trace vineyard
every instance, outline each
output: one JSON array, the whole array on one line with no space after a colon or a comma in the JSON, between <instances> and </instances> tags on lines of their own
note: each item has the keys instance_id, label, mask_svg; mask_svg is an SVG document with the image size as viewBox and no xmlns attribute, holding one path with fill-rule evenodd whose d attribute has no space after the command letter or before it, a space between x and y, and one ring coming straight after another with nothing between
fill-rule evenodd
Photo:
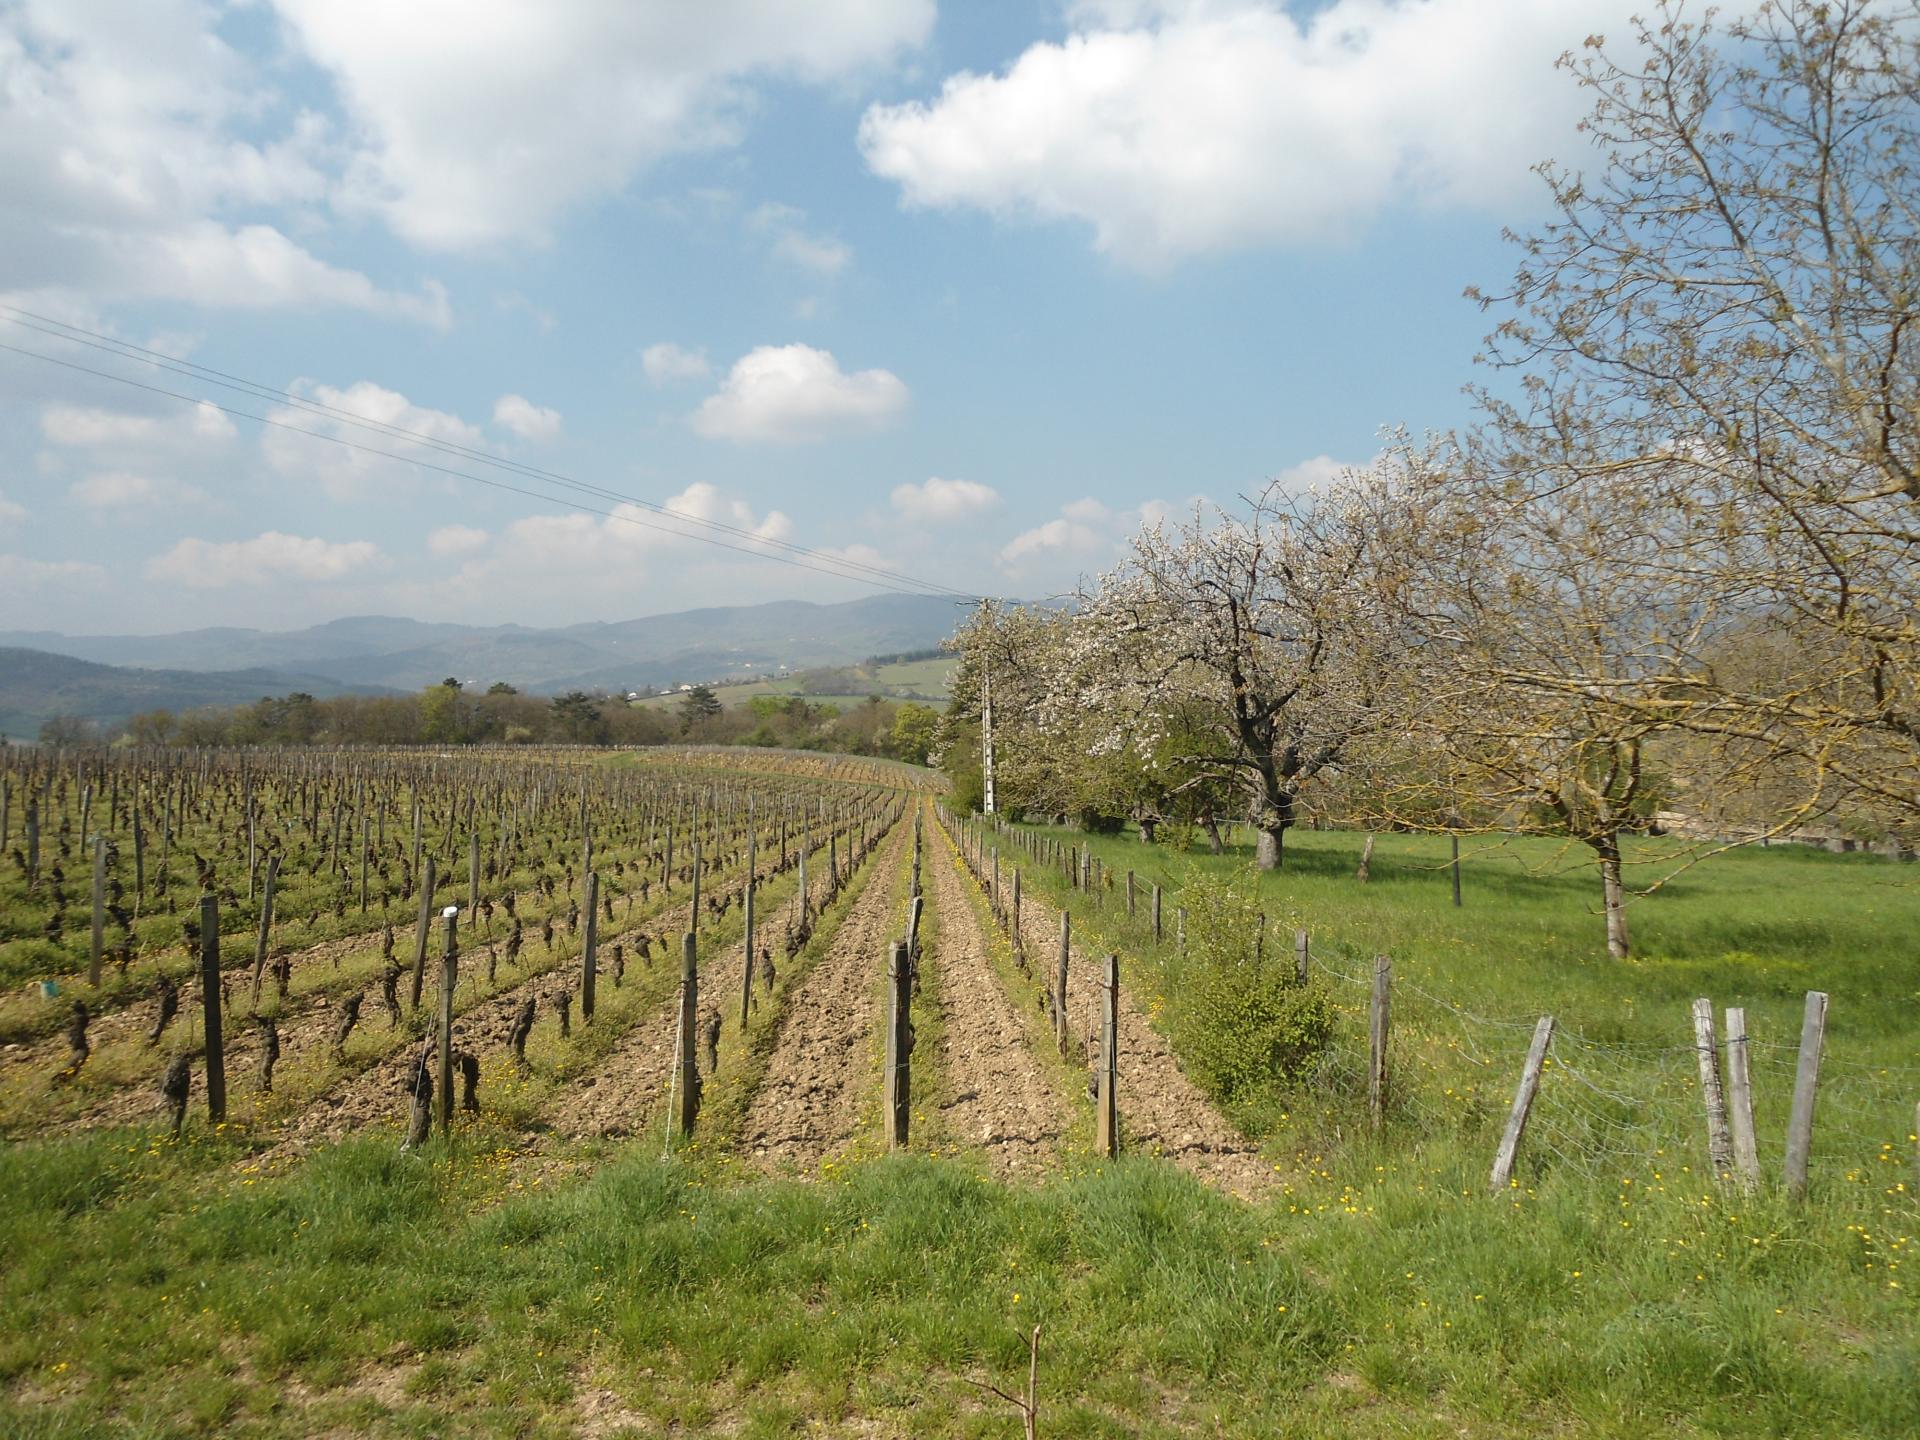
<instances>
[{"instance_id":1,"label":"vineyard","mask_svg":"<svg viewBox=\"0 0 1920 1440\"><path fill-rule=\"evenodd\" d=\"M1892 1010L1911 965L1832 976L1835 1012L1808 1200L1715 1172L1682 1003L1653 997L1647 1026L1599 1023L1603 993L1571 972L1531 991L1561 1013L1513 1180L1489 1198L1486 1173L1534 1027L1406 943L1387 1025L1361 907L1318 930L1290 928L1359 889L1310 869L1290 882L1298 911L1252 914L1200 864L1159 847L957 815L928 772L869 758L699 748L635 751L0 751L0 1167L1 1421L8 1434L422 1434L448 1422L472 1433L1014 1433L1029 1364L1047 1433L1420 1434L1431 1411L1455 1434L1602 1433L1658 1421L1765 1435L1817 1403L1837 1434L1895 1434L1911 1416L1912 1309L1902 1272L1912 1221L1911 1025ZM1245 925L1245 952L1326 999L1327 1041L1294 1081L1244 1094L1220 1078L1219 1045L1257 1026L1247 1012L1199 1012L1203 958ZM1784 1125L1798 972L1776 961L1752 1003L1761 1126ZM1432 915L1446 893L1397 861L1368 845L1376 903ZM1531 923L1528 883L1496 897L1502 938ZM1901 888L1872 900L1907 915Z\"/></svg>"}]
</instances>

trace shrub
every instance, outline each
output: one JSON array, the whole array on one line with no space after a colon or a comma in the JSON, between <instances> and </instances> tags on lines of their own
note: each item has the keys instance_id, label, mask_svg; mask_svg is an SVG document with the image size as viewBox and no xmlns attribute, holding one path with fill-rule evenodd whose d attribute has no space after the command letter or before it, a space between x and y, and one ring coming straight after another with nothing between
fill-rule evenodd
<instances>
[{"instance_id":1,"label":"shrub","mask_svg":"<svg viewBox=\"0 0 1920 1440\"><path fill-rule=\"evenodd\" d=\"M1278 941L1291 930L1284 917L1267 917L1265 946L1260 943L1262 920L1257 891L1251 878L1196 875L1182 891L1188 912L1186 957L1172 995L1173 1025L1185 1066L1200 1086L1225 1104L1243 1104L1297 1080L1314 1064L1333 1036L1334 1014L1330 998L1321 987L1297 982L1291 947Z\"/></svg>"}]
</instances>

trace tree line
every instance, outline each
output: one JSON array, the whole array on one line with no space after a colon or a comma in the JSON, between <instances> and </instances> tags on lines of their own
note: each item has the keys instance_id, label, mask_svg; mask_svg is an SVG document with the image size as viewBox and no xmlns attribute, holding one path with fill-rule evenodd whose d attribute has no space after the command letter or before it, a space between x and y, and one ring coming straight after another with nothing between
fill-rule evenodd
<instances>
[{"instance_id":1,"label":"tree line","mask_svg":"<svg viewBox=\"0 0 1920 1440\"><path fill-rule=\"evenodd\" d=\"M1475 422L1455 433L1391 435L1377 461L1309 494L1270 487L1246 503L1141 532L1126 559L1059 609L982 607L956 639L963 656L940 746L962 798L979 795L979 731L990 690L1003 807L1137 824L1251 822L1263 867L1281 866L1289 829L1323 817L1380 828L1551 833L1588 849L1600 879L1611 953L1629 953L1621 837L1676 819L1698 834L1768 836L1822 823L1910 848L1920 837L1920 228L1920 5L1911 0L1787 0L1726 22L1669 0L1616 52L1598 37L1562 64L1589 97L1595 169L1543 168L1554 216L1517 240L1520 262L1504 294L1474 294L1497 320L1484 359L1518 377L1508 394L1477 390Z\"/></svg>"}]
</instances>

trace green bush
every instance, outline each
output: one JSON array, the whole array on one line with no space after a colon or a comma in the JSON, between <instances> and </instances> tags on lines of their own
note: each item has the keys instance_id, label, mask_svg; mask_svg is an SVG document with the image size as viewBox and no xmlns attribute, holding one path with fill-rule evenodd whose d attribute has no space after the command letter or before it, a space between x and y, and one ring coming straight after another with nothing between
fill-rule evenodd
<instances>
[{"instance_id":1,"label":"green bush","mask_svg":"<svg viewBox=\"0 0 1920 1440\"><path fill-rule=\"evenodd\" d=\"M1331 1040L1335 1018L1330 998L1319 986L1298 984L1290 947L1276 943L1292 929L1282 917L1262 917L1255 882L1250 878L1203 875L1190 880L1183 894L1188 912L1187 954L1171 999L1176 1040L1188 1071L1202 1088L1226 1104L1239 1105L1290 1084L1309 1070Z\"/></svg>"}]
</instances>

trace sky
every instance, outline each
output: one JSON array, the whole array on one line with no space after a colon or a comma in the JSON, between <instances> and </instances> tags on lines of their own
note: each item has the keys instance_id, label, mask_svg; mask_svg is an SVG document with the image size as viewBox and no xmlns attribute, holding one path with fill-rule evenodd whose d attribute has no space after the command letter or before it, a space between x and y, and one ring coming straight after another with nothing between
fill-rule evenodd
<instances>
[{"instance_id":1,"label":"sky","mask_svg":"<svg viewBox=\"0 0 1920 1440\"><path fill-rule=\"evenodd\" d=\"M1626 0L938 0L0 0L0 521L0 628L141 634L217 624L287 629L354 614L548 626L716 605L883 594L843 572L976 594L1055 595L1117 562L1135 530L1279 485L1306 490L1377 454L1385 428L1444 429L1472 422L1468 385L1510 383L1472 362L1492 321L1462 291L1502 288L1519 256L1501 234L1545 219L1541 160L1581 165L1580 90L1553 62L1595 32L1626 41ZM187 375L89 345L24 311L202 368ZM697 542L647 505L721 524L732 551ZM528 470L597 488L587 497Z\"/></svg>"}]
</instances>

